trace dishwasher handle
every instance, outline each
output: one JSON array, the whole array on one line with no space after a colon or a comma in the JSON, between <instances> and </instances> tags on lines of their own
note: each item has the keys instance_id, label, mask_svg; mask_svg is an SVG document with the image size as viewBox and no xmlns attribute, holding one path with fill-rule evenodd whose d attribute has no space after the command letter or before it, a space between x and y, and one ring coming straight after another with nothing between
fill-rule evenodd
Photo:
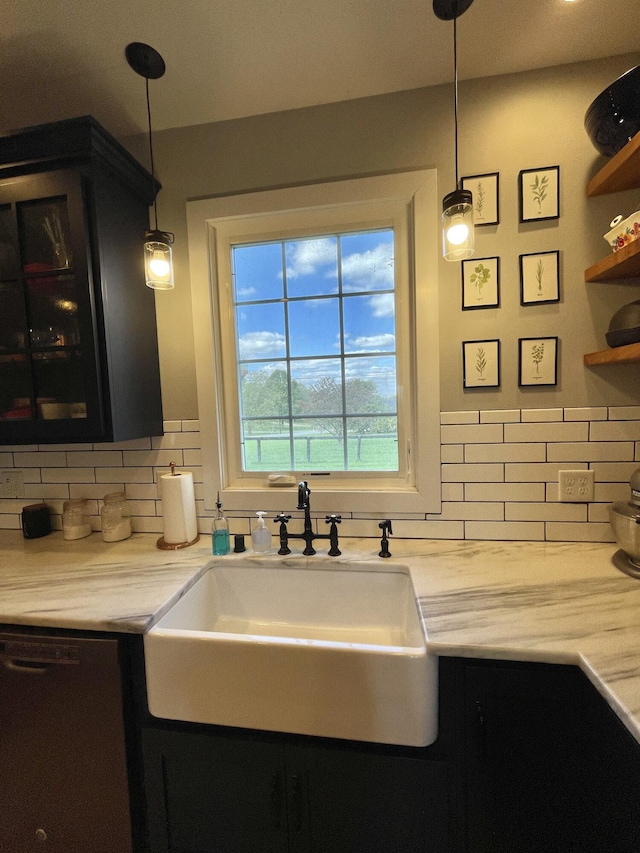
<instances>
[{"instance_id":1,"label":"dishwasher handle","mask_svg":"<svg viewBox=\"0 0 640 853\"><path fill-rule=\"evenodd\" d=\"M15 660L6 658L2 660L3 666L9 671L17 673L35 675L41 675L45 673L51 668L52 664L50 663L40 663L36 665L26 662L19 662Z\"/></svg>"}]
</instances>

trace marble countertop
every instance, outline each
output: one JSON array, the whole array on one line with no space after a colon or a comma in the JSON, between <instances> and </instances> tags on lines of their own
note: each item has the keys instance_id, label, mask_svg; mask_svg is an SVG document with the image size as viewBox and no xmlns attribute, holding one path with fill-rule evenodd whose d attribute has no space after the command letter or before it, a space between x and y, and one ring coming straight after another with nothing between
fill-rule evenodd
<instances>
[{"instance_id":1,"label":"marble countertop","mask_svg":"<svg viewBox=\"0 0 640 853\"><path fill-rule=\"evenodd\" d=\"M409 565L425 625L429 650L439 655L579 664L640 743L640 581L625 574L623 557L614 545L595 543L558 543L391 539L392 562ZM215 559L240 560L248 555L211 556L209 536L184 551L158 551L155 534L136 534L121 543L104 543L98 533L74 542L65 542L59 532L38 540L24 540L19 531L0 531L0 624L144 633L197 579ZM377 540L341 540L342 561L377 560ZM312 564L319 557L299 558Z\"/></svg>"}]
</instances>

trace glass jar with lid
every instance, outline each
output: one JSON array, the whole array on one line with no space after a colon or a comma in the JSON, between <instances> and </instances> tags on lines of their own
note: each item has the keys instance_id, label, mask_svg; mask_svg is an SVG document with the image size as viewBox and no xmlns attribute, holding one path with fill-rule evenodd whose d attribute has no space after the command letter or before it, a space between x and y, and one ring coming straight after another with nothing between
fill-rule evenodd
<instances>
[{"instance_id":1,"label":"glass jar with lid","mask_svg":"<svg viewBox=\"0 0 640 853\"><path fill-rule=\"evenodd\" d=\"M91 526L87 499L72 499L63 502L62 524L63 536L64 540L75 540L83 538L91 534Z\"/></svg>"},{"instance_id":2,"label":"glass jar with lid","mask_svg":"<svg viewBox=\"0 0 640 853\"><path fill-rule=\"evenodd\" d=\"M124 540L132 535L130 508L124 491L106 494L103 499L103 505L101 511L101 517L102 537L105 542L114 542Z\"/></svg>"}]
</instances>

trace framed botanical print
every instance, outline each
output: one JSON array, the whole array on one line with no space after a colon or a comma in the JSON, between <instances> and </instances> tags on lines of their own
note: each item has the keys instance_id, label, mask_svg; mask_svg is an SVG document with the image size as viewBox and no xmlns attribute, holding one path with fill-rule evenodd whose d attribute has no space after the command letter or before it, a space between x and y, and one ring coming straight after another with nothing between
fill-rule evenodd
<instances>
[{"instance_id":1,"label":"framed botanical print","mask_svg":"<svg viewBox=\"0 0 640 853\"><path fill-rule=\"evenodd\" d=\"M462 188L471 191L473 203L474 223L476 227L499 224L499 172L462 177Z\"/></svg>"},{"instance_id":2,"label":"framed botanical print","mask_svg":"<svg viewBox=\"0 0 640 853\"><path fill-rule=\"evenodd\" d=\"M519 338L519 386L553 386L557 384L558 347L559 341L558 337L540 337L536 338Z\"/></svg>"},{"instance_id":3,"label":"framed botanical print","mask_svg":"<svg viewBox=\"0 0 640 853\"><path fill-rule=\"evenodd\" d=\"M463 342L463 388L476 388L499 387L500 383L500 340L494 339L492 340L468 341Z\"/></svg>"},{"instance_id":4,"label":"framed botanical print","mask_svg":"<svg viewBox=\"0 0 640 853\"><path fill-rule=\"evenodd\" d=\"M546 252L520 255L520 301L522 306L535 303L551 303L560 301L559 262L559 251L550 251Z\"/></svg>"},{"instance_id":5,"label":"framed botanical print","mask_svg":"<svg viewBox=\"0 0 640 853\"><path fill-rule=\"evenodd\" d=\"M461 265L462 283L462 310L468 310L494 307L498 307L500 303L499 276L499 257L486 258L467 260L463 260Z\"/></svg>"},{"instance_id":6,"label":"framed botanical print","mask_svg":"<svg viewBox=\"0 0 640 853\"><path fill-rule=\"evenodd\" d=\"M520 222L526 222L547 220L559 218L560 212L560 166L550 166L545 168L522 170L519 174L519 200Z\"/></svg>"}]
</instances>

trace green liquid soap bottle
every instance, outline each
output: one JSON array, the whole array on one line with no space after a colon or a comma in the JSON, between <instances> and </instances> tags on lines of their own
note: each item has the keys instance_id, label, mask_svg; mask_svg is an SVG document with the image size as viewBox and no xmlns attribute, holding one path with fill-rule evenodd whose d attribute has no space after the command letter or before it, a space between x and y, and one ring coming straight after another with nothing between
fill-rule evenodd
<instances>
[{"instance_id":1,"label":"green liquid soap bottle","mask_svg":"<svg viewBox=\"0 0 640 853\"><path fill-rule=\"evenodd\" d=\"M222 513L222 504L220 500L219 492L218 492L216 504L217 510L217 515L212 524L212 551L214 555L219 556L228 554L230 550L230 540L228 524L226 519Z\"/></svg>"}]
</instances>

